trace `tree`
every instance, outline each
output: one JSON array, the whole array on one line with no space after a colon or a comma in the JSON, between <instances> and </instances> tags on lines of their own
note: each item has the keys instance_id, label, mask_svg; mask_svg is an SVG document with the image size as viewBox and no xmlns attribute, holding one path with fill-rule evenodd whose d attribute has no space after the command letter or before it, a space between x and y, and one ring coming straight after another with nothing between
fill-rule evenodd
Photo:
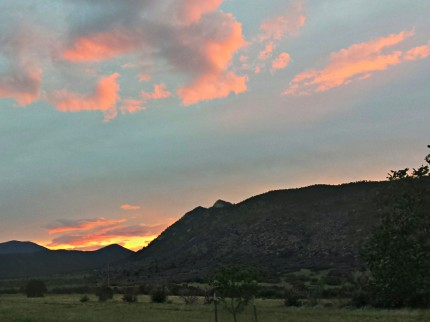
<instances>
[{"instance_id":1,"label":"tree","mask_svg":"<svg viewBox=\"0 0 430 322\"><path fill-rule=\"evenodd\" d=\"M372 274L372 278L369 287L372 303L377 306L386 307L417 306L430 306L430 202L428 166L423 166L409 174L407 169L396 171L392 171L389 177L390 183L389 187L381 193L380 198L382 213L381 223L366 242L363 249L363 256ZM430 155L426 157L426 162L430 162Z\"/></svg>"},{"instance_id":2,"label":"tree","mask_svg":"<svg viewBox=\"0 0 430 322\"><path fill-rule=\"evenodd\" d=\"M29 297L43 297L45 292L47 291L47 289L44 282L39 280L32 280L28 282L25 287L25 292L28 298Z\"/></svg>"},{"instance_id":3,"label":"tree","mask_svg":"<svg viewBox=\"0 0 430 322\"><path fill-rule=\"evenodd\" d=\"M248 269L238 267L230 266L228 267L223 267L219 269L211 283L217 295L217 299L221 301L224 305L224 306L233 316L234 321L237 322L237 314L243 311L243 310L249 302L255 295L257 293L258 287L256 280L256 273Z\"/></svg>"},{"instance_id":4,"label":"tree","mask_svg":"<svg viewBox=\"0 0 430 322\"><path fill-rule=\"evenodd\" d=\"M106 285L103 285L96 290L96 294L99 299L100 302L104 302L113 298L113 289Z\"/></svg>"}]
</instances>

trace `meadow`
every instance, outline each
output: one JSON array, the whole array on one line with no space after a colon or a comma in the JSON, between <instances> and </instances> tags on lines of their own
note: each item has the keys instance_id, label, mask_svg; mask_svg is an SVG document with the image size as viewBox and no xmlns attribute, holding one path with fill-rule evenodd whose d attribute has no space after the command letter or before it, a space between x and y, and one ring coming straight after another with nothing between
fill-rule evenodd
<instances>
[{"instance_id":1,"label":"meadow","mask_svg":"<svg viewBox=\"0 0 430 322\"><path fill-rule=\"evenodd\" d=\"M213 305L204 305L202 301L193 305L185 305L180 297L169 297L170 303L162 304L151 303L149 297L141 295L138 303L123 303L120 295L115 295L113 300L105 302L98 302L96 296L90 296L90 301L85 303L80 302L81 295L48 295L42 298L27 298L23 295L0 295L0 321L4 322L15 321L29 322L70 321L89 322L106 321L120 321L125 322L132 321L159 322L215 322ZM430 321L430 310L387 310L365 309L343 309L319 306L313 307L288 308L284 306L282 300L257 300L258 322L275 322L296 321L300 322L325 321L352 321L356 322L367 321ZM248 306L245 311L238 316L238 321L249 322L255 321L252 306ZM232 316L220 306L218 322L233 321Z\"/></svg>"}]
</instances>

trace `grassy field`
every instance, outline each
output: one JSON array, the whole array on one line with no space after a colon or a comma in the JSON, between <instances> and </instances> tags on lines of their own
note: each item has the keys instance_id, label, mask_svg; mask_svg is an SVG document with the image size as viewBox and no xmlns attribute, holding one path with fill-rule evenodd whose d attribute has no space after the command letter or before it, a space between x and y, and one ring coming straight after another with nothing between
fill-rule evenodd
<instances>
[{"instance_id":1,"label":"grassy field","mask_svg":"<svg viewBox=\"0 0 430 322\"><path fill-rule=\"evenodd\" d=\"M54 296L47 296L43 298L28 299L22 295L1 295L0 300L0 321L4 322L13 321L33 322L66 321L104 321L119 321L124 322L133 321L156 322L204 322L214 321L213 306L200 304L190 305L184 305L179 297L170 297L172 303L166 304L156 304L150 303L149 298L141 295L138 303L130 304L121 302L121 296L117 295L113 300L103 303L98 303L95 297L90 297L90 301L86 303L80 303L80 295ZM304 321L308 322L317 321L399 321L430 321L430 311L408 310L398 310L392 311L368 309L364 310L355 310L315 307L311 308L286 308L280 300L258 300L257 305L259 322ZM248 307L245 311L239 315L238 320L245 322L254 322L254 317L252 311L252 307ZM233 321L231 315L220 307L219 312L219 322Z\"/></svg>"}]
</instances>

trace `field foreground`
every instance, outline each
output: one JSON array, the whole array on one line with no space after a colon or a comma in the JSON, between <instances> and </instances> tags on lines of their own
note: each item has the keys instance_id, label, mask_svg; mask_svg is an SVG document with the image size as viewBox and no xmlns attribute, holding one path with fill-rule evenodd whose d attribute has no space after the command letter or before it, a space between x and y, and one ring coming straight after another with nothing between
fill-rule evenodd
<instances>
[{"instance_id":1,"label":"field foreground","mask_svg":"<svg viewBox=\"0 0 430 322\"><path fill-rule=\"evenodd\" d=\"M200 304L190 305L183 305L180 298L171 297L172 303L166 304L151 304L147 296L141 296L138 303L131 304L122 302L121 297L117 295L114 300L103 303L98 303L95 297L91 297L88 303L79 303L80 295L57 296L47 296L43 298L30 299L20 295L1 295L0 300L0 321L4 322L13 321L40 322L51 321L104 321L121 321L125 322L132 321L159 322L191 322L214 321L213 306ZM339 309L318 307L312 308L286 308L280 300L257 300L258 322L313 321L403 321L430 321L430 310L376 310L372 309L358 310ZM251 306L238 316L239 321L248 322L255 321ZM220 306L219 309L219 322L233 321L232 316Z\"/></svg>"}]
</instances>

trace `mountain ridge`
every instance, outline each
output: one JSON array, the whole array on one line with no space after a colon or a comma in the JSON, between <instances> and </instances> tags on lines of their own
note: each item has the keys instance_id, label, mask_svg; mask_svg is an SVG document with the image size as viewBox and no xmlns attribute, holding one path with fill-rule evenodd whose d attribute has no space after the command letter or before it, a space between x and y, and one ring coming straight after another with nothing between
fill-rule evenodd
<instances>
[{"instance_id":1,"label":"mountain ridge","mask_svg":"<svg viewBox=\"0 0 430 322\"><path fill-rule=\"evenodd\" d=\"M360 269L363 265L360 255L360 247L372 230L379 222L379 216L382 210L377 200L378 195L390 184L386 181L363 181L338 185L325 185L321 184L300 188L275 190L251 197L228 207L214 208L198 207L187 213L147 246L139 251L133 256L134 264L129 267L130 275L164 279L187 280L206 276L223 264L237 264L258 267L265 271L281 275L287 272L303 268L320 270L339 267L349 270ZM423 180L421 184L429 184L430 180Z\"/></svg>"}]
</instances>

